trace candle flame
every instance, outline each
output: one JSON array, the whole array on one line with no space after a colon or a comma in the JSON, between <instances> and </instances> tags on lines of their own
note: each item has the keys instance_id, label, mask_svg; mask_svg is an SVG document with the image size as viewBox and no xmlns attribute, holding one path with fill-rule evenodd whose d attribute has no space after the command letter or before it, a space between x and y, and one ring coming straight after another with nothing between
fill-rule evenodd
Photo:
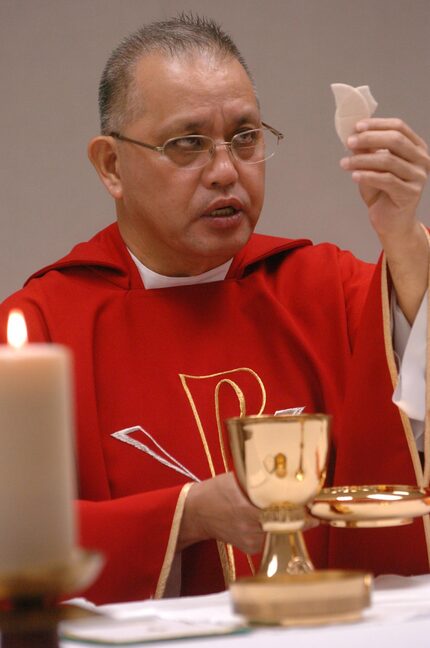
<instances>
[{"instance_id":1,"label":"candle flame","mask_svg":"<svg viewBox=\"0 0 430 648\"><path fill-rule=\"evenodd\" d=\"M14 348L18 349L25 345L28 339L25 319L22 311L15 309L9 313L7 328L7 336L8 344Z\"/></svg>"}]
</instances>

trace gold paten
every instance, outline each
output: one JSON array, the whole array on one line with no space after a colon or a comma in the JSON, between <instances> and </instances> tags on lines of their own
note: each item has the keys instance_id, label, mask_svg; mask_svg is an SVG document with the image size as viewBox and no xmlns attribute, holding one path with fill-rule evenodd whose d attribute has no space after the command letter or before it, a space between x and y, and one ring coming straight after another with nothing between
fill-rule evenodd
<instances>
[{"instance_id":1,"label":"gold paten","mask_svg":"<svg viewBox=\"0 0 430 648\"><path fill-rule=\"evenodd\" d=\"M416 486L396 485L380 485L341 486L323 489L310 506L310 510L313 516L334 526L356 528L372 528L396 526L410 524L415 517L419 517L430 513L430 489Z\"/></svg>"},{"instance_id":2,"label":"gold paten","mask_svg":"<svg viewBox=\"0 0 430 648\"><path fill-rule=\"evenodd\" d=\"M296 625L317 625L353 621L359 619L363 610L370 605L372 575L363 572L327 570L297 575L279 574L271 578L262 575L241 579L230 585L230 589L235 612L244 616L249 623L291 626Z\"/></svg>"}]
</instances>

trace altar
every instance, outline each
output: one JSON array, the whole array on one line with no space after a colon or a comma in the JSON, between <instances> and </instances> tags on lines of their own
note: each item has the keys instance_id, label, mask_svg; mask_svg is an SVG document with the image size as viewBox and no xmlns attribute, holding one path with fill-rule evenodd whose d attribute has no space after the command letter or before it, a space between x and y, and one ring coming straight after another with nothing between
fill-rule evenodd
<instances>
[{"instance_id":1,"label":"altar","mask_svg":"<svg viewBox=\"0 0 430 648\"><path fill-rule=\"evenodd\" d=\"M168 647L177 645L183 648L243 648L253 648L269 645L273 648L291 646L302 648L332 648L338 646L357 648L373 645L379 648L392 648L410 646L414 648L428 647L430 632L430 575L412 577L384 576L375 579L371 606L363 612L362 618L356 622L312 627L293 627L289 628L256 626L250 628L232 613L229 592L199 597L155 600L95 607L83 600L76 600L75 603L94 610L102 615L86 621L63 624L60 628L61 648L88 648L95 645L106 646L132 646L144 648L163 638L160 633L156 640L155 628L166 637L175 630L189 628L189 636L176 639L165 639L162 645ZM83 638L86 632L90 640L78 639L80 634ZM73 639L65 639L65 635L77 637Z\"/></svg>"}]
</instances>

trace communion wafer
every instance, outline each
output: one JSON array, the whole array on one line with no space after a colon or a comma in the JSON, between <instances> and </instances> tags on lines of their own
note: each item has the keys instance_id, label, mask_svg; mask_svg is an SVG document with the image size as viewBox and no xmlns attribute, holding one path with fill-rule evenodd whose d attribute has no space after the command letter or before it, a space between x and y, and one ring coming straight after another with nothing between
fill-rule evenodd
<instances>
[{"instance_id":1,"label":"communion wafer","mask_svg":"<svg viewBox=\"0 0 430 648\"><path fill-rule=\"evenodd\" d=\"M356 88L346 84L339 83L330 84L335 98L336 107L335 118L335 129L340 139L345 146L349 136L355 132L355 126L358 121L371 117L375 111L378 104L372 95L368 86L360 86Z\"/></svg>"}]
</instances>

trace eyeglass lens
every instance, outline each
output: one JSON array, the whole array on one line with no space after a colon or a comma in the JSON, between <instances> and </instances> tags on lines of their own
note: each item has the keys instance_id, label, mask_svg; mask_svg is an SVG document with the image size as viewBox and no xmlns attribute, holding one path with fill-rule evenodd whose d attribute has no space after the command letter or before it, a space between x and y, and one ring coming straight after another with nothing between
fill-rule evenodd
<instances>
[{"instance_id":1,"label":"eyeglass lens","mask_svg":"<svg viewBox=\"0 0 430 648\"><path fill-rule=\"evenodd\" d=\"M182 167L195 168L205 165L215 153L216 146L213 140L206 136L195 135L175 138L168 141L164 146L164 154L177 165ZM249 164L259 163L273 156L278 144L278 137L269 130L253 129L236 134L232 139L229 146L232 154L237 160Z\"/></svg>"}]
</instances>

